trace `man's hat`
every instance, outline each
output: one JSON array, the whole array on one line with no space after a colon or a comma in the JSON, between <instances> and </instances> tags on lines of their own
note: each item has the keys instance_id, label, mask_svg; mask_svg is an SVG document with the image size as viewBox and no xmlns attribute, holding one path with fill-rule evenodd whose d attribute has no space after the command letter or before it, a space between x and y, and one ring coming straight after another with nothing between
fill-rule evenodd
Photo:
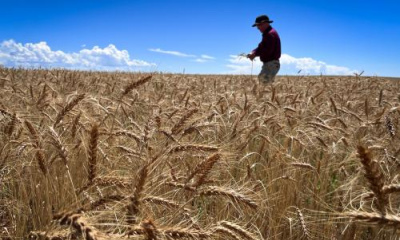
<instances>
[{"instance_id":1,"label":"man's hat","mask_svg":"<svg viewBox=\"0 0 400 240\"><path fill-rule=\"evenodd\" d=\"M254 24L251 26L254 27L258 24L265 22L271 23L274 21L270 21L268 16L266 15L261 15L257 17Z\"/></svg>"}]
</instances>

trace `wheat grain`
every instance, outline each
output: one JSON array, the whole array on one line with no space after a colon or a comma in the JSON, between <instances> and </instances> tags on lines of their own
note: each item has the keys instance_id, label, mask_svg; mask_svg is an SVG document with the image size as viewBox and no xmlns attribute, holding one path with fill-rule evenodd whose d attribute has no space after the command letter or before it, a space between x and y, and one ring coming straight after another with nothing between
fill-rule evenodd
<instances>
[{"instance_id":1,"label":"wheat grain","mask_svg":"<svg viewBox=\"0 0 400 240\"><path fill-rule=\"evenodd\" d=\"M256 210L258 206L256 202L242 194L232 189L229 189L215 186L211 186L199 192L200 197L201 196L207 196L218 195L225 196L230 198L234 201L239 203L243 203L250 207Z\"/></svg>"},{"instance_id":2,"label":"wheat grain","mask_svg":"<svg viewBox=\"0 0 400 240\"><path fill-rule=\"evenodd\" d=\"M346 212L341 215L352 218L355 220L358 220L367 223L374 224L378 224L390 226L397 228L400 226L400 217L396 216L397 215L387 214L383 215L379 213L375 213L352 211L354 212Z\"/></svg>"},{"instance_id":3,"label":"wheat grain","mask_svg":"<svg viewBox=\"0 0 400 240\"><path fill-rule=\"evenodd\" d=\"M311 237L305 221L304 218L304 217L300 209L296 207L297 216L298 216L303 234L307 239L311 239Z\"/></svg>"},{"instance_id":4,"label":"wheat grain","mask_svg":"<svg viewBox=\"0 0 400 240\"><path fill-rule=\"evenodd\" d=\"M64 165L68 167L68 158L67 151L63 145L60 139L58 134L56 132L52 127L49 127L49 132L51 137L52 143L56 148L58 153L58 154L62 160L64 164Z\"/></svg>"},{"instance_id":5,"label":"wheat grain","mask_svg":"<svg viewBox=\"0 0 400 240\"><path fill-rule=\"evenodd\" d=\"M111 176L107 176L109 177L97 177L93 180L93 184L97 186L115 186L121 188L127 188L131 186L131 182L129 178L117 177Z\"/></svg>"},{"instance_id":6,"label":"wheat grain","mask_svg":"<svg viewBox=\"0 0 400 240\"><path fill-rule=\"evenodd\" d=\"M248 231L242 227L234 223L226 221L220 221L219 224L225 228L226 228L233 231L234 232L240 235L241 237L242 238L250 240L256 240L257 238L252 234Z\"/></svg>"},{"instance_id":7,"label":"wheat grain","mask_svg":"<svg viewBox=\"0 0 400 240\"><path fill-rule=\"evenodd\" d=\"M192 186L196 188L201 185L204 181L207 175L211 170L214 164L219 160L221 156L219 153L215 153L207 158L197 165L193 172L190 174L186 180L186 185L195 175L199 175L198 180L190 186Z\"/></svg>"},{"instance_id":8,"label":"wheat grain","mask_svg":"<svg viewBox=\"0 0 400 240\"><path fill-rule=\"evenodd\" d=\"M193 109L189 111L173 126L173 128L171 130L172 135L175 135L179 133L182 129L182 128L187 120L194 114L199 111L197 110L199 109Z\"/></svg>"},{"instance_id":9,"label":"wheat grain","mask_svg":"<svg viewBox=\"0 0 400 240\"><path fill-rule=\"evenodd\" d=\"M152 77L153 76L149 75L137 81L131 83L126 86L125 87L121 95L121 99L126 95L132 91L134 89L144 84L149 81Z\"/></svg>"},{"instance_id":10,"label":"wheat grain","mask_svg":"<svg viewBox=\"0 0 400 240\"><path fill-rule=\"evenodd\" d=\"M187 145L183 145L172 147L169 152L170 153L175 153L185 151L200 151L211 152L218 151L219 149L218 147L212 146L202 145L191 144Z\"/></svg>"},{"instance_id":11,"label":"wheat grain","mask_svg":"<svg viewBox=\"0 0 400 240\"><path fill-rule=\"evenodd\" d=\"M130 202L127 206L127 211L128 223L132 224L136 223L137 218L136 220L138 213L139 215L140 209L139 209L141 202L141 196L144 189L144 187L148 173L148 167L147 165L142 167L139 173L138 178L136 181L134 192L129 198Z\"/></svg>"},{"instance_id":12,"label":"wheat grain","mask_svg":"<svg viewBox=\"0 0 400 240\"><path fill-rule=\"evenodd\" d=\"M152 220L145 220L141 222L141 227L143 228L144 232L147 237L147 240L156 240L158 239L157 235L159 235L159 232Z\"/></svg>"},{"instance_id":13,"label":"wheat grain","mask_svg":"<svg viewBox=\"0 0 400 240\"><path fill-rule=\"evenodd\" d=\"M65 115L73 109L80 101L84 99L85 95L86 94L80 94L76 96L76 97L63 107L63 108L57 115L54 122L53 127L56 127L59 122L63 119Z\"/></svg>"},{"instance_id":14,"label":"wheat grain","mask_svg":"<svg viewBox=\"0 0 400 240\"><path fill-rule=\"evenodd\" d=\"M72 126L71 133L72 138L75 138L79 123L80 118L81 116L81 112L79 112L79 114L74 118Z\"/></svg>"},{"instance_id":15,"label":"wheat grain","mask_svg":"<svg viewBox=\"0 0 400 240\"><path fill-rule=\"evenodd\" d=\"M293 163L289 163L293 166L297 167L304 168L308 169L313 170L315 171L316 169L315 167L308 163L300 162L291 162Z\"/></svg>"},{"instance_id":16,"label":"wheat grain","mask_svg":"<svg viewBox=\"0 0 400 240\"><path fill-rule=\"evenodd\" d=\"M163 228L159 231L162 231L162 233L172 239L200 239L209 238L211 234L207 232L199 230L186 228L172 227L168 228Z\"/></svg>"},{"instance_id":17,"label":"wheat grain","mask_svg":"<svg viewBox=\"0 0 400 240\"><path fill-rule=\"evenodd\" d=\"M175 202L164 198L152 196L147 196L142 199L143 202L148 202L156 204L165 206L171 208L180 208L181 206L181 205ZM187 210L189 209L184 209Z\"/></svg>"},{"instance_id":18,"label":"wheat grain","mask_svg":"<svg viewBox=\"0 0 400 240\"><path fill-rule=\"evenodd\" d=\"M78 233L82 235L85 240L98 240L96 232L98 231L88 224L81 214L77 214L69 212L65 213L55 214L53 219L59 221L60 226L61 225L68 225L74 228Z\"/></svg>"},{"instance_id":19,"label":"wheat grain","mask_svg":"<svg viewBox=\"0 0 400 240\"><path fill-rule=\"evenodd\" d=\"M368 180L370 189L374 192L374 195L378 198L377 206L380 212L384 215L386 212L385 208L388 203L388 199L386 194L382 191L384 184L384 177L379 168L379 164L372 160L372 157L369 151L362 146L358 146L357 149L358 155L364 167L365 171L365 176Z\"/></svg>"},{"instance_id":20,"label":"wheat grain","mask_svg":"<svg viewBox=\"0 0 400 240\"><path fill-rule=\"evenodd\" d=\"M97 149L99 133L97 124L93 124L92 128L90 132L90 138L88 152L88 183L89 185L93 184L93 182L97 175Z\"/></svg>"},{"instance_id":21,"label":"wheat grain","mask_svg":"<svg viewBox=\"0 0 400 240\"><path fill-rule=\"evenodd\" d=\"M242 238L233 231L227 228L221 226L217 226L213 228L213 236L215 232L216 233L223 235L224 235L224 240L226 236L228 236L236 240L242 240Z\"/></svg>"}]
</instances>

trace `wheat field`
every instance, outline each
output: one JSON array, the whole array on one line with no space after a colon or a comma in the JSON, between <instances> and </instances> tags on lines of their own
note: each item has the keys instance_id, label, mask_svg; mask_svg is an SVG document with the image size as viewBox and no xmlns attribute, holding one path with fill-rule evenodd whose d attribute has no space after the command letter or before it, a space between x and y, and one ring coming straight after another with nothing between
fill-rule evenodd
<instances>
[{"instance_id":1,"label":"wheat field","mask_svg":"<svg viewBox=\"0 0 400 240\"><path fill-rule=\"evenodd\" d=\"M154 73L94 72L57 70L0 68L0 232L2 239L84 239L88 240L117 239L272 239L337 239L398 239L400 235L397 230L400 225L399 174L400 161L399 126L400 85L398 80L377 77L281 76L271 85L259 84L255 76L233 75L191 75Z\"/></svg>"}]
</instances>

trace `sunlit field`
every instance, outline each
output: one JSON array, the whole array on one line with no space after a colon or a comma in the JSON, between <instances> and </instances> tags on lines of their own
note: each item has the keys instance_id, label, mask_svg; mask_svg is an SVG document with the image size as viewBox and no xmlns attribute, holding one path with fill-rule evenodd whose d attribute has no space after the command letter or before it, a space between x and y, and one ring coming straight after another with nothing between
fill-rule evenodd
<instances>
[{"instance_id":1,"label":"sunlit field","mask_svg":"<svg viewBox=\"0 0 400 240\"><path fill-rule=\"evenodd\" d=\"M399 122L400 82L394 79L354 76L279 76L272 85L259 84L255 75L192 75L153 73L116 73L55 70L32 70L0 68L0 215L1 237L5 239L149 239L234 239L337 239L398 239L400 222L399 174L400 160Z\"/></svg>"}]
</instances>

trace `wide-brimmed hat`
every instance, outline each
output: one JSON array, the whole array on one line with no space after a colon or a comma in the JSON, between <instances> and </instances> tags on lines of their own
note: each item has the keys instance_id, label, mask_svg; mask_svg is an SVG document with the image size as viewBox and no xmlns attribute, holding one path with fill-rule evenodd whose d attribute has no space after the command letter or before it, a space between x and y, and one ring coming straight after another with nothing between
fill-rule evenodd
<instances>
[{"instance_id":1,"label":"wide-brimmed hat","mask_svg":"<svg viewBox=\"0 0 400 240\"><path fill-rule=\"evenodd\" d=\"M274 21L270 21L269 17L266 15L261 15L257 17L254 24L251 26L254 27L258 24L266 22L271 23Z\"/></svg>"}]
</instances>

